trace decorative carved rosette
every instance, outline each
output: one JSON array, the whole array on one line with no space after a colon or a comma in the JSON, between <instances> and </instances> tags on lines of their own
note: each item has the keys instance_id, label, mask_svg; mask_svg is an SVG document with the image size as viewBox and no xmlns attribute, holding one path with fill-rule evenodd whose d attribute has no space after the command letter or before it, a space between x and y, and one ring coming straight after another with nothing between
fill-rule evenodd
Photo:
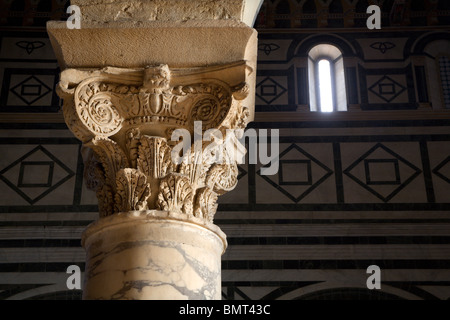
<instances>
[{"instance_id":1,"label":"decorative carved rosette","mask_svg":"<svg viewBox=\"0 0 450 320\"><path fill-rule=\"evenodd\" d=\"M68 126L92 153L85 161L85 176L88 187L96 191L99 199L100 218L120 212L150 210L154 209L173 212L199 218L211 224L217 208L217 196L233 189L237 183L238 170L236 163L229 155L224 143L227 139L227 129L243 129L248 121L249 111L245 101L251 87L246 81L249 69L244 61L232 65L199 69L171 70L165 65L143 69L125 69L109 68L89 71L67 70L62 73L59 92L64 101L64 114ZM202 142L199 149L192 145L180 164L173 163L172 156L175 144L169 135L176 129L185 129L193 137L195 121L201 121L203 132L214 127L225 134L221 143ZM223 155L224 163L214 163L216 155Z\"/></svg>"}]
</instances>

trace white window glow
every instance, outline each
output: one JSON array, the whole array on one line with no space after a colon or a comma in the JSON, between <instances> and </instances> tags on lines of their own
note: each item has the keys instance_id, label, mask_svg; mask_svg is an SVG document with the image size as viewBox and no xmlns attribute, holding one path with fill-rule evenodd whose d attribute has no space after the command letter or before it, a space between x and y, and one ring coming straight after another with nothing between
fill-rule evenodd
<instances>
[{"instance_id":1,"label":"white window glow","mask_svg":"<svg viewBox=\"0 0 450 320\"><path fill-rule=\"evenodd\" d=\"M320 95L320 111L325 112L332 112L333 110L332 84L331 75L331 68L330 63L327 59L323 59L318 62L319 89Z\"/></svg>"}]
</instances>

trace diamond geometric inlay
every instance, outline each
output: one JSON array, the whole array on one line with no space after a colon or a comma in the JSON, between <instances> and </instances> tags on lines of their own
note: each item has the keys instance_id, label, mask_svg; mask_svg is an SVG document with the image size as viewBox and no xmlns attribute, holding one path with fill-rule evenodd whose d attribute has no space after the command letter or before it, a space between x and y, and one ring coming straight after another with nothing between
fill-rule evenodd
<instances>
[{"instance_id":1,"label":"diamond geometric inlay","mask_svg":"<svg viewBox=\"0 0 450 320\"><path fill-rule=\"evenodd\" d=\"M333 171L313 156L295 144L292 144L279 155L279 168L278 175L269 176L261 175L258 169L257 174L290 199L296 203L300 201L304 198L320 185L333 174ZM262 167L270 167L270 163Z\"/></svg>"},{"instance_id":2,"label":"diamond geometric inlay","mask_svg":"<svg viewBox=\"0 0 450 320\"><path fill-rule=\"evenodd\" d=\"M54 162L52 161L22 161L20 165L19 181L18 182L17 187L51 187L52 179L53 178Z\"/></svg>"},{"instance_id":3,"label":"diamond geometric inlay","mask_svg":"<svg viewBox=\"0 0 450 320\"><path fill-rule=\"evenodd\" d=\"M12 88L10 90L18 97L24 102L29 105L33 104L33 103L42 98L52 91L47 85L34 76L31 76L21 82Z\"/></svg>"},{"instance_id":4,"label":"diamond geometric inlay","mask_svg":"<svg viewBox=\"0 0 450 320\"><path fill-rule=\"evenodd\" d=\"M364 188L380 199L385 202L389 201L417 177L422 171L414 165L381 143L377 144L351 164L348 168L343 171L347 176Z\"/></svg>"},{"instance_id":5,"label":"diamond geometric inlay","mask_svg":"<svg viewBox=\"0 0 450 320\"><path fill-rule=\"evenodd\" d=\"M274 80L268 77L263 80L257 84L256 89L256 96L257 96L262 100L268 104L272 103L274 101L284 94L287 90L287 89L282 86Z\"/></svg>"},{"instance_id":6,"label":"diamond geometric inlay","mask_svg":"<svg viewBox=\"0 0 450 320\"><path fill-rule=\"evenodd\" d=\"M237 179L240 180L242 178L246 175L247 175L247 171L240 166L238 166L238 174Z\"/></svg>"},{"instance_id":7,"label":"diamond geometric inlay","mask_svg":"<svg viewBox=\"0 0 450 320\"><path fill-rule=\"evenodd\" d=\"M46 149L40 145L35 148L0 171L0 179L4 182L19 195L32 205L43 198L76 174L62 162Z\"/></svg>"},{"instance_id":8,"label":"diamond geometric inlay","mask_svg":"<svg viewBox=\"0 0 450 320\"><path fill-rule=\"evenodd\" d=\"M406 90L406 88L388 76L384 76L370 87L369 90L380 98L388 102L392 101L402 93Z\"/></svg>"},{"instance_id":9,"label":"diamond geometric inlay","mask_svg":"<svg viewBox=\"0 0 450 320\"><path fill-rule=\"evenodd\" d=\"M280 160L279 167L279 178L278 185L312 185L312 181L311 160ZM283 175L286 170L289 173Z\"/></svg>"},{"instance_id":10,"label":"diamond geometric inlay","mask_svg":"<svg viewBox=\"0 0 450 320\"><path fill-rule=\"evenodd\" d=\"M396 185L400 185L400 176L398 159L365 159L364 162L365 167L366 183L368 185L390 185L388 184Z\"/></svg>"},{"instance_id":11,"label":"diamond geometric inlay","mask_svg":"<svg viewBox=\"0 0 450 320\"><path fill-rule=\"evenodd\" d=\"M450 183L450 156L449 156L437 166L435 167L437 168L433 169L433 173L448 183Z\"/></svg>"}]
</instances>

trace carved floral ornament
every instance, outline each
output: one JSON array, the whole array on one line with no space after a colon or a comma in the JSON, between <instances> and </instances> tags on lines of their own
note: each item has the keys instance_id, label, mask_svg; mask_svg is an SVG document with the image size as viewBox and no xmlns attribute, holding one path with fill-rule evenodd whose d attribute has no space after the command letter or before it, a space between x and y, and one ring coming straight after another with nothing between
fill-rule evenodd
<instances>
[{"instance_id":1,"label":"carved floral ornament","mask_svg":"<svg viewBox=\"0 0 450 320\"><path fill-rule=\"evenodd\" d=\"M233 146L212 146L211 142L204 141L199 149L191 147L181 163L173 162L171 156L174 144L170 139L172 131L182 128L194 134L194 122L201 121L203 131L214 128L224 133L231 129L244 129L248 121L249 111L245 105L250 86L246 79L252 71L244 61L229 65L204 68L170 70L167 65L142 69L129 69L107 68L100 70L83 70L69 69L62 72L58 92L64 100L64 117L69 128L83 143L83 151L85 163L85 178L88 188L96 191L99 202L100 217L128 211L159 210L172 212L198 218L207 223L212 223L217 207L216 203L218 196L233 189L237 183L238 170L237 165L228 152ZM229 161L214 163L217 153ZM195 161L200 156L203 161Z\"/></svg>"}]
</instances>

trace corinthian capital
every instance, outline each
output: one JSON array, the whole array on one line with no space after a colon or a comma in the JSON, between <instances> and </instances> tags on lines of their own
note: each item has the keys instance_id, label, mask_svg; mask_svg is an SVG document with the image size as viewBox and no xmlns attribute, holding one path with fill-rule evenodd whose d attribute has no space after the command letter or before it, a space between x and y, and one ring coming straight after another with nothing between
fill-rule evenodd
<instances>
[{"instance_id":1,"label":"corinthian capital","mask_svg":"<svg viewBox=\"0 0 450 320\"><path fill-rule=\"evenodd\" d=\"M248 122L253 100L247 98L254 89L253 70L244 60L239 62L211 67L172 69L165 65L136 69L125 68L81 69L67 69L62 72L59 87L59 94L64 100L64 116L69 129L83 142L85 153L85 174L88 187L97 192L101 217L107 216L122 212L150 210L154 209L182 214L188 219L196 219L204 223L212 223L217 206L216 202L219 195L233 189L237 183L238 171L236 161L230 154L233 139L229 136L233 129L243 129ZM198 148L193 144L183 155L181 163L174 162L173 155L177 142L171 140L174 130L182 129L191 137L195 137L196 123L201 123L202 133L214 128L222 135L222 139L201 142ZM220 152L222 162L214 162Z\"/></svg>"},{"instance_id":2,"label":"corinthian capital","mask_svg":"<svg viewBox=\"0 0 450 320\"><path fill-rule=\"evenodd\" d=\"M86 251L85 286L83 296L87 299L221 299L220 257L227 245L225 235L213 222L218 196L236 187L238 171L236 160L246 151L234 134L234 129L243 129L254 116L257 49L257 32L252 27L257 11L263 0L70 0L80 14L74 16L80 20L76 28L69 27L66 21L52 21L47 24L49 37L62 70L58 93L64 100L63 112L68 127L83 144L83 157L85 161L85 180L89 188L96 191L99 203L100 219L87 228L81 241Z\"/></svg>"}]
</instances>

